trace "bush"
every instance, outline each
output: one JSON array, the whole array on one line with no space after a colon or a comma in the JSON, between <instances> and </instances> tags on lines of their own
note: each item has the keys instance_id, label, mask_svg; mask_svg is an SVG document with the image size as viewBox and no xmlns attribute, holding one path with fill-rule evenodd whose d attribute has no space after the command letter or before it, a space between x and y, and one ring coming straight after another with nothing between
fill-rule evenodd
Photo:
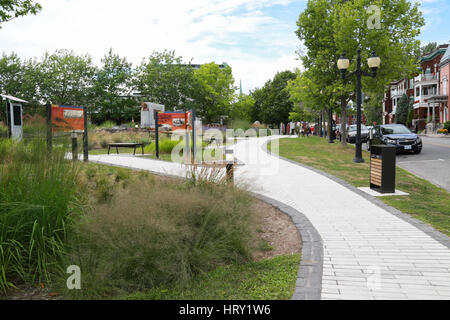
<instances>
[{"instance_id":1,"label":"bush","mask_svg":"<svg viewBox=\"0 0 450 320\"><path fill-rule=\"evenodd\" d=\"M449 133L450 131L450 121L446 121L444 124L444 129L446 129Z\"/></svg>"},{"instance_id":2,"label":"bush","mask_svg":"<svg viewBox=\"0 0 450 320\"><path fill-rule=\"evenodd\" d=\"M167 139L163 140L159 140L159 152L161 153L170 154L175 146L178 145L179 141L174 141ZM144 152L147 153L155 153L156 145L154 142L144 148Z\"/></svg>"},{"instance_id":3,"label":"bush","mask_svg":"<svg viewBox=\"0 0 450 320\"><path fill-rule=\"evenodd\" d=\"M207 184L195 185L176 181L139 179L114 197L113 202L97 206L88 219L80 220L71 239L72 252L68 257L67 265L76 264L83 270L83 290L73 290L67 293L76 298L101 298L111 295L152 288L156 286L186 281L199 274L225 264L246 262L251 259L250 248L252 241L250 229L251 221L251 199L248 194L228 186Z\"/></svg>"},{"instance_id":4,"label":"bush","mask_svg":"<svg viewBox=\"0 0 450 320\"><path fill-rule=\"evenodd\" d=\"M440 129L436 132L439 134L447 134L448 132L448 130L446 129Z\"/></svg>"},{"instance_id":5,"label":"bush","mask_svg":"<svg viewBox=\"0 0 450 320\"><path fill-rule=\"evenodd\" d=\"M14 142L10 140L0 141L0 291L4 292L7 288L15 286L20 282L51 281L51 272L59 267L59 263L65 251L65 240L71 226L71 221L75 214L80 212L83 196L77 185L78 175L78 167L70 161L64 161L65 148L54 148L51 159L48 157L45 141L33 139L29 144Z\"/></svg>"}]
</instances>

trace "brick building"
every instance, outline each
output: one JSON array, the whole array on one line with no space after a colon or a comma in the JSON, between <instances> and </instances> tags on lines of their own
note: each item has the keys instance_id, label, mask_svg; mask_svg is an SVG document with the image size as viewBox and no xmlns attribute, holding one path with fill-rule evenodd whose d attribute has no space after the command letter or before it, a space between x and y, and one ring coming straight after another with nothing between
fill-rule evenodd
<instances>
[{"instance_id":1,"label":"brick building","mask_svg":"<svg viewBox=\"0 0 450 320\"><path fill-rule=\"evenodd\" d=\"M441 59L440 64L440 94L441 96L439 100L444 101L440 103L439 110L439 118L441 124L445 123L446 121L450 121L450 87L449 83L450 75L450 45Z\"/></svg>"},{"instance_id":2,"label":"brick building","mask_svg":"<svg viewBox=\"0 0 450 320\"><path fill-rule=\"evenodd\" d=\"M425 129L428 123L443 123L444 118L448 116L448 102L446 108L443 107L441 92L441 86L446 85L447 97L449 89L447 83L449 78L450 60L449 45L445 44L439 46L431 52L423 54L419 60L420 68L418 73L413 79L403 79L392 82L387 91L383 103L383 119L384 123L395 123L395 114L398 103L403 94L406 94L409 98L413 100L414 114L412 123L413 127L419 130ZM444 80L440 71L442 67L446 76ZM445 59L441 59L445 56Z\"/></svg>"}]
</instances>

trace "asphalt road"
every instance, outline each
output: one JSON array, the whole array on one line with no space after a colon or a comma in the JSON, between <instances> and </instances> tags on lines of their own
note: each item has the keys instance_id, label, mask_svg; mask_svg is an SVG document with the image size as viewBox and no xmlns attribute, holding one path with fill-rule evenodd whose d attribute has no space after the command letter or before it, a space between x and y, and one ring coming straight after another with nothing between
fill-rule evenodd
<instances>
[{"instance_id":1,"label":"asphalt road","mask_svg":"<svg viewBox=\"0 0 450 320\"><path fill-rule=\"evenodd\" d=\"M424 136L420 136L423 142L423 148L421 154L403 153L397 155L397 165L449 191L450 193L450 138L433 138Z\"/></svg>"}]
</instances>

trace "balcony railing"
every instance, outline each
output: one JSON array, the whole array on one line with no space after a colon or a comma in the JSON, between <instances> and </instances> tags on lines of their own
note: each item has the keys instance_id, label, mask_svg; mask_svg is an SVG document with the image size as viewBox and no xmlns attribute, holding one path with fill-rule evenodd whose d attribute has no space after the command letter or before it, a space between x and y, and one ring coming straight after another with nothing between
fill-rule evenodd
<instances>
[{"instance_id":1,"label":"balcony railing","mask_svg":"<svg viewBox=\"0 0 450 320\"><path fill-rule=\"evenodd\" d=\"M431 74L427 74L425 75L421 75L420 77L420 81L429 81L438 80L437 77L437 75Z\"/></svg>"}]
</instances>

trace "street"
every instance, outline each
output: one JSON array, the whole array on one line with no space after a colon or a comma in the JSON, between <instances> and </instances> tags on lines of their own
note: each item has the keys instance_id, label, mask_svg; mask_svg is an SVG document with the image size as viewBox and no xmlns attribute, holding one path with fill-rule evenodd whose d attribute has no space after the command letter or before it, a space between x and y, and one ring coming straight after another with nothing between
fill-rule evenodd
<instances>
[{"instance_id":1,"label":"street","mask_svg":"<svg viewBox=\"0 0 450 320\"><path fill-rule=\"evenodd\" d=\"M397 154L397 165L406 170L437 185L450 191L450 138L433 138L425 136L421 136L423 143L423 148L421 154Z\"/></svg>"},{"instance_id":2,"label":"street","mask_svg":"<svg viewBox=\"0 0 450 320\"><path fill-rule=\"evenodd\" d=\"M422 178L427 180L436 185L450 191L450 138L437 138L425 136L421 136L423 143L423 148L421 154L407 153L397 153L397 165L406 170ZM364 150L367 150L367 146L365 142L362 145Z\"/></svg>"}]
</instances>

